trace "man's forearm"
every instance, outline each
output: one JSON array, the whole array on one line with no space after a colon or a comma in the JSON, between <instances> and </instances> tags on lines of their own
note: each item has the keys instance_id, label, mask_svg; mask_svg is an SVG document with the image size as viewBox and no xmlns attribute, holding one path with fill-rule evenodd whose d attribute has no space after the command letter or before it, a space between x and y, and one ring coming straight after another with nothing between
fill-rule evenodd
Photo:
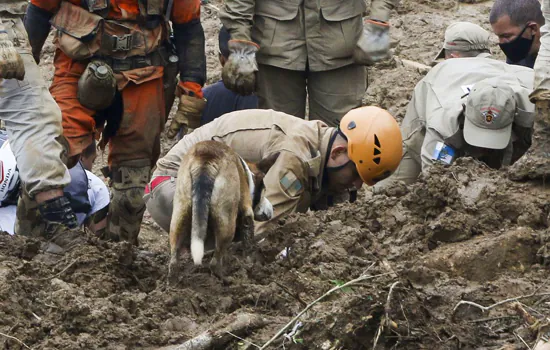
<instances>
[{"instance_id":1,"label":"man's forearm","mask_svg":"<svg viewBox=\"0 0 550 350\"><path fill-rule=\"evenodd\" d=\"M251 30L253 23L254 12L256 0L226 0L224 7L219 16L221 21L231 34L231 39L236 40L242 40L251 41ZM260 1L271 1L269 0L257 0Z\"/></svg>"}]
</instances>

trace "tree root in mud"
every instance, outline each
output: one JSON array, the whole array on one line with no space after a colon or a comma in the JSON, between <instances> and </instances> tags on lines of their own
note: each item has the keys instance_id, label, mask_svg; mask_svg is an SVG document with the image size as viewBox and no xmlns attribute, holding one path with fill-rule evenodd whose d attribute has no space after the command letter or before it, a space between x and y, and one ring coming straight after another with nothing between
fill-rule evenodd
<instances>
[{"instance_id":1,"label":"tree root in mud","mask_svg":"<svg viewBox=\"0 0 550 350\"><path fill-rule=\"evenodd\" d=\"M260 350L265 349L269 346L279 337L295 322L305 313L312 307L319 302L334 292L349 286L352 286L361 282L367 280L389 275L391 273L384 273L386 274L373 275L375 276L362 275L355 279L341 285L333 288L321 296L311 303L296 316L287 324L282 328L280 329L278 333L274 336L260 348Z\"/></svg>"},{"instance_id":2,"label":"tree root in mud","mask_svg":"<svg viewBox=\"0 0 550 350\"><path fill-rule=\"evenodd\" d=\"M208 330L180 345L163 348L163 350L193 350L220 349L235 338L243 340L241 337L245 336L257 329L261 328L270 323L270 320L259 315L248 313L233 314L216 323ZM253 345L258 348L260 347L245 340L244 341Z\"/></svg>"},{"instance_id":3,"label":"tree root in mud","mask_svg":"<svg viewBox=\"0 0 550 350\"><path fill-rule=\"evenodd\" d=\"M462 300L454 307L453 312L453 313L462 305L467 305L475 307L483 311L484 312L488 311L498 306L508 303L513 302L524 299L534 297L546 296L550 295L550 293L541 293L539 294L533 294L516 297L504 300L501 301L486 307L483 306L473 302L469 301Z\"/></svg>"}]
</instances>

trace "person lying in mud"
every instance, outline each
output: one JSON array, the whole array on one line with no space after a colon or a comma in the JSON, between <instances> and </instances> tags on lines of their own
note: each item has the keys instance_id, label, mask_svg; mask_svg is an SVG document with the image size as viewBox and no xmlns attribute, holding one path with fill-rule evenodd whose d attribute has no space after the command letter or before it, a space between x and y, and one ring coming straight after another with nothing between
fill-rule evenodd
<instances>
[{"instance_id":1,"label":"person lying in mud","mask_svg":"<svg viewBox=\"0 0 550 350\"><path fill-rule=\"evenodd\" d=\"M361 187L363 183L372 185L391 175L398 165L401 158L401 136L397 122L387 111L376 107L360 107L350 111L342 118L339 128L330 127L322 121L307 121L278 111L253 109L229 113L197 129L182 138L163 158L159 159L151 181L146 188L144 197L147 208L152 217L165 231L169 231L178 170L183 157L193 145L200 141L213 140L225 143L246 161L255 163L279 151L279 156L264 178L265 196L274 206L273 218L265 223L256 223L255 233L261 233L273 223L293 212L305 212L311 208L319 209L326 208L326 199L329 194L337 194Z\"/></svg>"},{"instance_id":2,"label":"person lying in mud","mask_svg":"<svg viewBox=\"0 0 550 350\"><path fill-rule=\"evenodd\" d=\"M104 234L107 222L107 214L110 200L107 185L90 171L96 156L95 142L83 151L81 161L69 170L71 181L64 189L64 194L77 218L78 225L84 225L98 235ZM9 141L3 142L0 130L0 230L13 235L16 221L16 206L20 190L20 177L15 158L11 150Z\"/></svg>"},{"instance_id":3,"label":"person lying in mud","mask_svg":"<svg viewBox=\"0 0 550 350\"><path fill-rule=\"evenodd\" d=\"M421 172L426 172L434 163L452 164L457 157L471 156L486 163L494 169L513 164L530 148L534 119L534 105L528 100L533 84L533 69L508 64L493 59L486 53L482 52L459 32L455 35L452 41L446 40L445 47L462 48L461 56L439 63L416 85L404 119L401 125L404 156L396 172L389 178L375 186L376 190L384 188L397 181L402 181L408 184L413 183ZM450 56L450 50L445 49L446 58Z\"/></svg>"}]
</instances>

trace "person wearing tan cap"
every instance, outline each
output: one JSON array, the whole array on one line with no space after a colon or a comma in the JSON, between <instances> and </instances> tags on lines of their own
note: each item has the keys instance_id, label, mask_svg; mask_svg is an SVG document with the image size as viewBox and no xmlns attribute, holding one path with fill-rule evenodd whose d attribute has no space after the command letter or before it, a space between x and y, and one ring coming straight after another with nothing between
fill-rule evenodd
<instances>
[{"instance_id":1,"label":"person wearing tan cap","mask_svg":"<svg viewBox=\"0 0 550 350\"><path fill-rule=\"evenodd\" d=\"M375 186L375 191L381 190L398 181L402 181L408 184L415 182L419 174L426 171L436 163L452 164L457 157L470 156L480 160L495 168L512 164L520 158L530 146L535 109L529 98L533 82L533 69L512 65L483 56L449 59L435 66L416 86L401 126L403 142L403 157L398 168L393 175Z\"/></svg>"},{"instance_id":2,"label":"person wearing tan cap","mask_svg":"<svg viewBox=\"0 0 550 350\"><path fill-rule=\"evenodd\" d=\"M441 59L472 57L486 57L490 56L490 33L474 23L466 22L455 22L448 26L445 32L445 37L442 49L439 52L434 61Z\"/></svg>"}]
</instances>

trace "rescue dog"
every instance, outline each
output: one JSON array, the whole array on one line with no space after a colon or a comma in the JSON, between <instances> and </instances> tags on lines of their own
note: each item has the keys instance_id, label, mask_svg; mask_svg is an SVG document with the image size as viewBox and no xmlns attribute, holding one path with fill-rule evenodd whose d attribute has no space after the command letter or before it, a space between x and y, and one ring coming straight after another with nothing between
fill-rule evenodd
<instances>
[{"instance_id":1,"label":"rescue dog","mask_svg":"<svg viewBox=\"0 0 550 350\"><path fill-rule=\"evenodd\" d=\"M193 146L182 159L178 172L170 230L170 243L171 257L169 265L169 281L174 279L179 269L180 254L190 248L192 258L195 265L201 265L205 250L205 241L215 241L215 253L210 263L211 271L223 280L222 269L224 256L237 231L246 249L250 246L254 233L254 220L267 221L273 217L273 207L264 195L263 177L279 157L279 153L273 154L256 164L247 163L227 145L216 141L202 141Z\"/></svg>"}]
</instances>

